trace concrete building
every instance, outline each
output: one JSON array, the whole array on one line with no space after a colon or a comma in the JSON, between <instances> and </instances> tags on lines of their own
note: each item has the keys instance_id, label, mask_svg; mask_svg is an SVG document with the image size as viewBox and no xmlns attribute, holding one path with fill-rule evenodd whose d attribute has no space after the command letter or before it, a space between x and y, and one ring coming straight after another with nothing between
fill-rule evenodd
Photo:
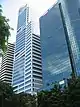
<instances>
[{"instance_id":1,"label":"concrete building","mask_svg":"<svg viewBox=\"0 0 80 107\"><path fill-rule=\"evenodd\" d=\"M5 53L2 58L1 70L0 75L0 79L5 82L11 84L12 82L12 76L13 66L14 52L14 44L10 43L8 43L7 49Z\"/></svg>"},{"instance_id":2,"label":"concrete building","mask_svg":"<svg viewBox=\"0 0 80 107\"><path fill-rule=\"evenodd\" d=\"M2 53L0 49L0 72L1 74L1 70L2 58Z\"/></svg>"},{"instance_id":3,"label":"concrete building","mask_svg":"<svg viewBox=\"0 0 80 107\"><path fill-rule=\"evenodd\" d=\"M26 92L26 93L35 94L38 90L39 89L42 87L42 71L41 54L40 37L40 36L36 34L35 26L33 25L35 25L34 20L36 20L35 18L33 21L33 17L31 9L26 5L21 8L20 8L18 16L18 20L17 31L16 39L15 54L14 59L13 76L13 82L12 82L14 89L15 87L14 91L17 93Z\"/></svg>"}]
</instances>

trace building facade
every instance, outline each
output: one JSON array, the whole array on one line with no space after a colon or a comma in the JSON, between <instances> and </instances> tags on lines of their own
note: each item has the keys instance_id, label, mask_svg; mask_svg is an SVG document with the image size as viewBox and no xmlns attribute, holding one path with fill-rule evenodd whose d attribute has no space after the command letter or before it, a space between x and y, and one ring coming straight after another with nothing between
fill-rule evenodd
<instances>
[{"instance_id":1,"label":"building facade","mask_svg":"<svg viewBox=\"0 0 80 107\"><path fill-rule=\"evenodd\" d=\"M77 74L79 74L80 70L80 51L79 47L80 45L79 38L80 30L80 15L79 0L74 1L72 0L58 0L56 4L49 9L47 11L42 17L41 15L40 22L40 32L41 40L42 58L42 63L43 81L43 88L46 89L52 86L48 85L52 83L59 82L60 84L64 84L65 80L70 77L70 75L72 71L70 60L69 52L67 42L65 35L65 30L67 31L67 33L69 40L73 56L76 69ZM64 19L65 23L66 24L64 25L62 18L63 18ZM61 13L62 10L63 16L64 17L62 17ZM66 25L66 29L64 28Z\"/></svg>"},{"instance_id":2,"label":"building facade","mask_svg":"<svg viewBox=\"0 0 80 107\"><path fill-rule=\"evenodd\" d=\"M31 10L30 9L27 5L25 6L21 8L20 7L18 18L17 32L16 39L15 54L14 59L13 76L13 82L12 82L14 89L15 87L14 91L17 93L26 92L26 93L35 94L38 90L39 89L42 87L42 71L41 54L40 37L39 35L35 34L35 28L33 23L34 23L32 19L33 17L31 13Z\"/></svg>"},{"instance_id":3,"label":"building facade","mask_svg":"<svg viewBox=\"0 0 80 107\"><path fill-rule=\"evenodd\" d=\"M1 74L1 70L2 58L2 53L0 49L0 72Z\"/></svg>"},{"instance_id":4,"label":"building facade","mask_svg":"<svg viewBox=\"0 0 80 107\"><path fill-rule=\"evenodd\" d=\"M67 35L68 35L71 48L72 54L73 54L73 58L74 62L75 70L78 76L80 73L80 63L79 65L80 61L80 41L79 40L80 36L79 38L80 29L79 31L80 25L80 1L78 0L74 1L70 0L59 0L59 7L61 14L64 14L60 16L62 17L60 18L64 19L63 22L64 20L63 24L65 25L62 25L67 27L63 29L66 30Z\"/></svg>"},{"instance_id":5,"label":"building facade","mask_svg":"<svg viewBox=\"0 0 80 107\"><path fill-rule=\"evenodd\" d=\"M5 53L2 57L1 69L0 76L0 80L1 80L7 83L11 84L12 82L12 76L13 66L14 52L14 44L10 43L8 43L7 49Z\"/></svg>"}]
</instances>

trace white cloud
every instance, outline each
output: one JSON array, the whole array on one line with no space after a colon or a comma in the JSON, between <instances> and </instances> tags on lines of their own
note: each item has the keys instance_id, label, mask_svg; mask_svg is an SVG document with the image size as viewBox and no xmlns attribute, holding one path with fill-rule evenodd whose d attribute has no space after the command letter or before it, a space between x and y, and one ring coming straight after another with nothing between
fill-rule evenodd
<instances>
[{"instance_id":1,"label":"white cloud","mask_svg":"<svg viewBox=\"0 0 80 107\"><path fill-rule=\"evenodd\" d=\"M10 23L9 21L10 26L14 28L14 31L11 31L11 36L9 41L12 42L14 42L16 37L16 30L17 22L18 12L19 8L26 4L30 4L28 5L35 10L37 14L37 17L39 17L52 5L53 5L56 0L3 0L2 4L3 8L4 11L3 11L6 17L10 19Z\"/></svg>"}]
</instances>

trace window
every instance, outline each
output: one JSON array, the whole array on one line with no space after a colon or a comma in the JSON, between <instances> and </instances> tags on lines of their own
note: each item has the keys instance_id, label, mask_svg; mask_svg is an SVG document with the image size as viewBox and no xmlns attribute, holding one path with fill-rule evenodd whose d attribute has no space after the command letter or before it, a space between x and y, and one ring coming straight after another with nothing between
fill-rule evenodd
<instances>
[{"instance_id":1,"label":"window","mask_svg":"<svg viewBox=\"0 0 80 107\"><path fill-rule=\"evenodd\" d=\"M33 82L42 84L42 80L38 80L36 79L34 80L33 78Z\"/></svg>"},{"instance_id":2,"label":"window","mask_svg":"<svg viewBox=\"0 0 80 107\"><path fill-rule=\"evenodd\" d=\"M41 60L42 59L38 57L33 55L34 58Z\"/></svg>"},{"instance_id":3,"label":"window","mask_svg":"<svg viewBox=\"0 0 80 107\"><path fill-rule=\"evenodd\" d=\"M30 36L27 40L27 41L31 39L31 38Z\"/></svg>"},{"instance_id":4,"label":"window","mask_svg":"<svg viewBox=\"0 0 80 107\"><path fill-rule=\"evenodd\" d=\"M31 60L30 58L30 60L25 63L28 64Z\"/></svg>"},{"instance_id":5,"label":"window","mask_svg":"<svg viewBox=\"0 0 80 107\"><path fill-rule=\"evenodd\" d=\"M32 68L30 67L24 71L26 71L26 72L30 70Z\"/></svg>"},{"instance_id":6,"label":"window","mask_svg":"<svg viewBox=\"0 0 80 107\"><path fill-rule=\"evenodd\" d=\"M31 38L27 43L27 44L31 42Z\"/></svg>"},{"instance_id":7,"label":"window","mask_svg":"<svg viewBox=\"0 0 80 107\"><path fill-rule=\"evenodd\" d=\"M13 80L13 85L15 85L24 81L25 80L21 80L16 82L17 81L14 82Z\"/></svg>"},{"instance_id":8,"label":"window","mask_svg":"<svg viewBox=\"0 0 80 107\"><path fill-rule=\"evenodd\" d=\"M22 29L20 28L16 31L18 32Z\"/></svg>"},{"instance_id":9,"label":"window","mask_svg":"<svg viewBox=\"0 0 80 107\"><path fill-rule=\"evenodd\" d=\"M33 67L33 69L38 70L40 70L41 72L42 69L35 67Z\"/></svg>"},{"instance_id":10,"label":"window","mask_svg":"<svg viewBox=\"0 0 80 107\"><path fill-rule=\"evenodd\" d=\"M36 43L33 42L33 44L39 46L40 48L40 45Z\"/></svg>"},{"instance_id":11,"label":"window","mask_svg":"<svg viewBox=\"0 0 80 107\"><path fill-rule=\"evenodd\" d=\"M31 84L30 84L26 86L24 87L27 88L31 87Z\"/></svg>"},{"instance_id":12,"label":"window","mask_svg":"<svg viewBox=\"0 0 80 107\"><path fill-rule=\"evenodd\" d=\"M36 46L33 46L33 47L38 49L41 50L41 48Z\"/></svg>"},{"instance_id":13,"label":"window","mask_svg":"<svg viewBox=\"0 0 80 107\"><path fill-rule=\"evenodd\" d=\"M23 91L24 90L24 86L23 88L20 88L19 91Z\"/></svg>"},{"instance_id":14,"label":"window","mask_svg":"<svg viewBox=\"0 0 80 107\"><path fill-rule=\"evenodd\" d=\"M27 81L24 83L26 84L28 83L31 82L31 79Z\"/></svg>"},{"instance_id":15,"label":"window","mask_svg":"<svg viewBox=\"0 0 80 107\"><path fill-rule=\"evenodd\" d=\"M32 76L35 78L43 79L42 78L42 77L34 75Z\"/></svg>"},{"instance_id":16,"label":"window","mask_svg":"<svg viewBox=\"0 0 80 107\"><path fill-rule=\"evenodd\" d=\"M27 77L24 79L26 80L28 79L31 78L31 75Z\"/></svg>"},{"instance_id":17,"label":"window","mask_svg":"<svg viewBox=\"0 0 80 107\"><path fill-rule=\"evenodd\" d=\"M33 65L37 66L42 67L41 65L33 63Z\"/></svg>"},{"instance_id":18,"label":"window","mask_svg":"<svg viewBox=\"0 0 80 107\"><path fill-rule=\"evenodd\" d=\"M31 50L32 49L28 50L27 49L26 53L30 52Z\"/></svg>"},{"instance_id":19,"label":"window","mask_svg":"<svg viewBox=\"0 0 80 107\"><path fill-rule=\"evenodd\" d=\"M34 71L32 72L36 74L42 75L42 73Z\"/></svg>"},{"instance_id":20,"label":"window","mask_svg":"<svg viewBox=\"0 0 80 107\"><path fill-rule=\"evenodd\" d=\"M23 84L20 84L19 87L20 87L24 86L24 82Z\"/></svg>"},{"instance_id":21,"label":"window","mask_svg":"<svg viewBox=\"0 0 80 107\"><path fill-rule=\"evenodd\" d=\"M40 41L34 40L32 41L36 42L40 44Z\"/></svg>"},{"instance_id":22,"label":"window","mask_svg":"<svg viewBox=\"0 0 80 107\"><path fill-rule=\"evenodd\" d=\"M29 89L24 92L30 92L32 90L30 89Z\"/></svg>"},{"instance_id":23,"label":"window","mask_svg":"<svg viewBox=\"0 0 80 107\"><path fill-rule=\"evenodd\" d=\"M41 52L40 48L38 51L37 48L33 48L33 51L35 51L40 53Z\"/></svg>"},{"instance_id":24,"label":"window","mask_svg":"<svg viewBox=\"0 0 80 107\"><path fill-rule=\"evenodd\" d=\"M26 66L25 68L29 67L31 64L31 63L27 65Z\"/></svg>"},{"instance_id":25,"label":"window","mask_svg":"<svg viewBox=\"0 0 80 107\"><path fill-rule=\"evenodd\" d=\"M30 51L30 53L25 56L28 57L31 53Z\"/></svg>"},{"instance_id":26,"label":"window","mask_svg":"<svg viewBox=\"0 0 80 107\"><path fill-rule=\"evenodd\" d=\"M26 61L32 57L30 55L26 60Z\"/></svg>"},{"instance_id":27,"label":"window","mask_svg":"<svg viewBox=\"0 0 80 107\"><path fill-rule=\"evenodd\" d=\"M33 38L39 40L40 42L40 38L34 37L33 35Z\"/></svg>"},{"instance_id":28,"label":"window","mask_svg":"<svg viewBox=\"0 0 80 107\"><path fill-rule=\"evenodd\" d=\"M32 47L30 45L27 49L26 47L26 51Z\"/></svg>"},{"instance_id":29,"label":"window","mask_svg":"<svg viewBox=\"0 0 80 107\"><path fill-rule=\"evenodd\" d=\"M30 46L31 42L28 44L27 45L26 47Z\"/></svg>"},{"instance_id":30,"label":"window","mask_svg":"<svg viewBox=\"0 0 80 107\"><path fill-rule=\"evenodd\" d=\"M32 60L35 62L40 63L42 62L34 59Z\"/></svg>"},{"instance_id":31,"label":"window","mask_svg":"<svg viewBox=\"0 0 80 107\"><path fill-rule=\"evenodd\" d=\"M27 73L24 75L26 76L31 73L31 71Z\"/></svg>"}]
</instances>

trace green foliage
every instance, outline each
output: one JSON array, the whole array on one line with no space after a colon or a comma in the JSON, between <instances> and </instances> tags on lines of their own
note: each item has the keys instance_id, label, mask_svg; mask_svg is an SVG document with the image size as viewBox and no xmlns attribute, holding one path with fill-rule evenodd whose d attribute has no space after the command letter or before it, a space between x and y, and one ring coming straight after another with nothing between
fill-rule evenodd
<instances>
[{"instance_id":1,"label":"green foliage","mask_svg":"<svg viewBox=\"0 0 80 107\"><path fill-rule=\"evenodd\" d=\"M67 80L67 86L63 87L65 88L63 90L59 85L55 85L54 88L49 91L42 91L38 93L38 107L46 107L44 106L49 107L80 107L80 77L75 77L75 76Z\"/></svg>"},{"instance_id":2,"label":"green foliage","mask_svg":"<svg viewBox=\"0 0 80 107\"><path fill-rule=\"evenodd\" d=\"M4 82L0 81L0 107L7 107L6 104L7 106L7 102L9 102L14 94L12 86L11 86L8 84Z\"/></svg>"},{"instance_id":3,"label":"green foliage","mask_svg":"<svg viewBox=\"0 0 80 107\"><path fill-rule=\"evenodd\" d=\"M0 81L0 107L36 107L36 97L37 96L28 94L24 93L16 94L13 92L13 90L12 86L11 86L8 84L4 82Z\"/></svg>"},{"instance_id":4,"label":"green foliage","mask_svg":"<svg viewBox=\"0 0 80 107\"><path fill-rule=\"evenodd\" d=\"M8 21L9 23L9 19L6 19L6 17L2 15L2 6L0 4L0 49L4 50L3 51L3 53L6 49L6 45L8 41L10 34L10 29L13 29L9 26Z\"/></svg>"},{"instance_id":5,"label":"green foliage","mask_svg":"<svg viewBox=\"0 0 80 107\"><path fill-rule=\"evenodd\" d=\"M11 107L15 107L13 106L18 107L36 107L36 97L29 94L23 93L19 94L15 94L12 98L12 103Z\"/></svg>"},{"instance_id":6,"label":"green foliage","mask_svg":"<svg viewBox=\"0 0 80 107\"><path fill-rule=\"evenodd\" d=\"M37 96L24 93L16 94L13 92L13 88L10 85L0 81L0 104L3 104L1 105L0 106L1 107L46 107L44 106L49 107L79 107L80 105L80 77L74 77L76 78L71 78L67 80L67 85L63 86L65 87L63 89L59 84L55 84L53 89L52 89L49 91L45 90L47 91L44 91L38 92Z\"/></svg>"},{"instance_id":7,"label":"green foliage","mask_svg":"<svg viewBox=\"0 0 80 107\"><path fill-rule=\"evenodd\" d=\"M0 81L0 95L4 95L5 98L8 98L12 96L13 94L13 90L12 86L7 83Z\"/></svg>"}]
</instances>

